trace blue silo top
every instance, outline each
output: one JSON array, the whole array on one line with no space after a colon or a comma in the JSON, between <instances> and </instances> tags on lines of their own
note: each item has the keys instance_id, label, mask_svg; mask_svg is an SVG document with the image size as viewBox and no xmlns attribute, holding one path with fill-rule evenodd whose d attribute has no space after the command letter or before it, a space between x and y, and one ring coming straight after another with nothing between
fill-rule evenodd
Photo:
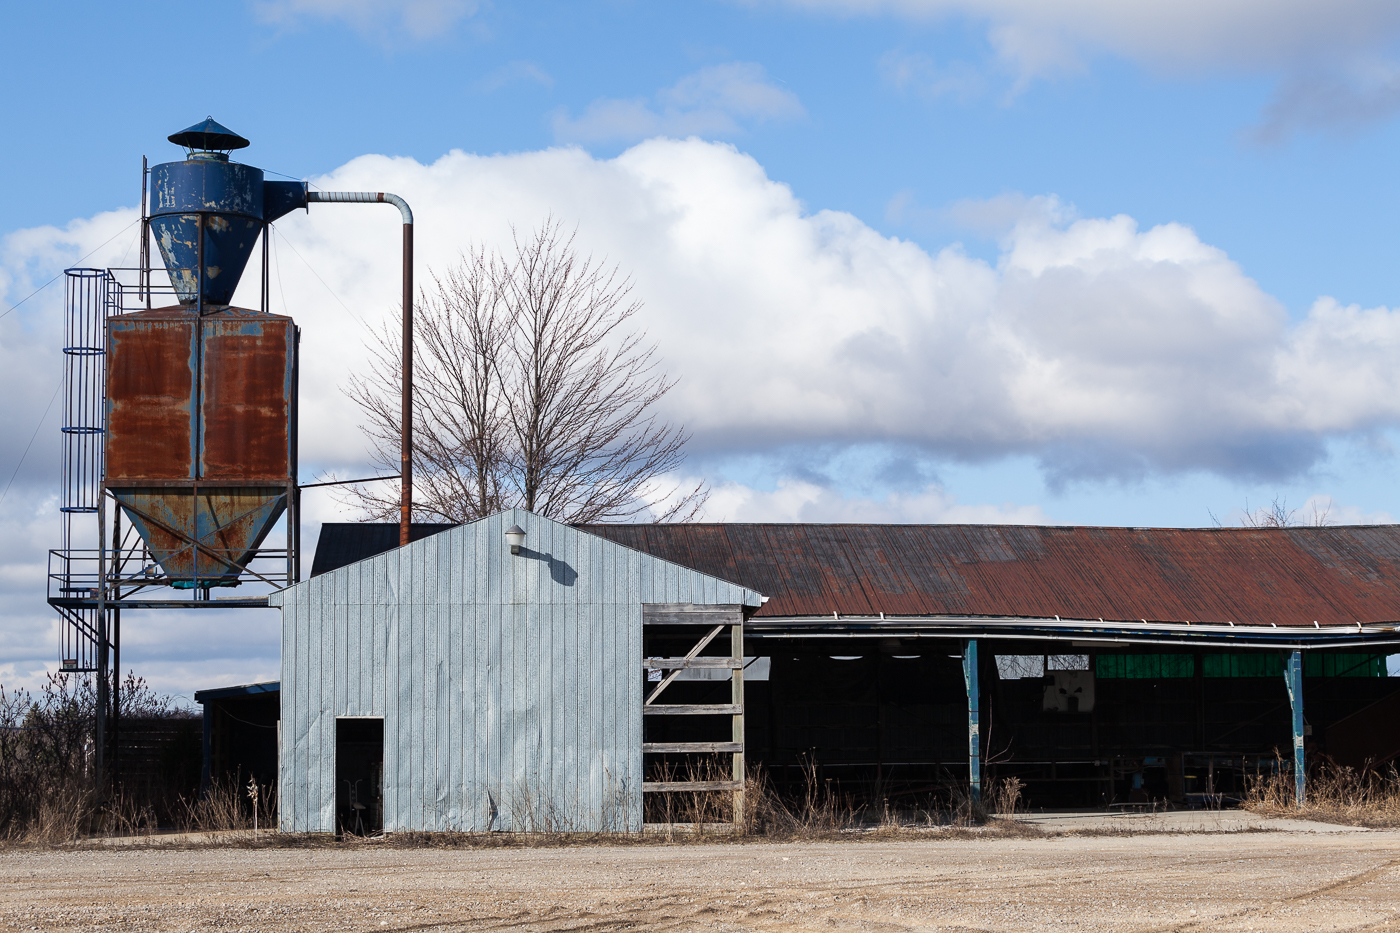
<instances>
[{"instance_id":1,"label":"blue silo top","mask_svg":"<svg viewBox=\"0 0 1400 933\"><path fill-rule=\"evenodd\" d=\"M262 169L228 161L227 151L250 146L249 141L210 118L169 136L169 140L190 150L184 160L152 166L149 223L181 304L228 305L264 225L307 203L305 182L265 182ZM202 274L198 267L201 251L204 262Z\"/></svg>"}]
</instances>

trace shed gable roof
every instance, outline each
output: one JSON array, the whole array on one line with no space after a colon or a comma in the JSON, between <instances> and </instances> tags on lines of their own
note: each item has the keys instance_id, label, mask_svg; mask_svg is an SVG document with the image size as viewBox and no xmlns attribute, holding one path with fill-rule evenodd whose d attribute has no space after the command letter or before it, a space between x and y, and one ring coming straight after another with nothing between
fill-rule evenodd
<instances>
[{"instance_id":1,"label":"shed gable roof","mask_svg":"<svg viewBox=\"0 0 1400 933\"><path fill-rule=\"evenodd\" d=\"M333 588L352 579L362 602L461 602L494 598L482 589L517 588L513 600L530 591L539 599L544 587L560 587L575 594L568 599L598 602L683 602L759 606L763 596L751 589L572 526L514 508L470 523L428 531L429 526L415 526L414 540L402 547L388 545L397 541L398 525L371 524L335 526L329 539L333 547L324 563L319 553L313 566L326 568L308 580L268 596L269 605L285 606L300 592L316 586ZM510 555L502 532L514 523L527 530L526 544L517 558ZM363 553L358 560L331 567L332 562Z\"/></svg>"}]
</instances>

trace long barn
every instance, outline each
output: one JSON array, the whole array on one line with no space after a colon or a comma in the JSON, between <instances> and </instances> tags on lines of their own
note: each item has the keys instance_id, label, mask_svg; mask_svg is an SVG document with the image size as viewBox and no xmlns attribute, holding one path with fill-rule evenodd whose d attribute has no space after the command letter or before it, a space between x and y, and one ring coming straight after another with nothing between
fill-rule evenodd
<instances>
[{"instance_id":1,"label":"long barn","mask_svg":"<svg viewBox=\"0 0 1400 933\"><path fill-rule=\"evenodd\" d=\"M1385 664L1400 639L1400 527L1157 529L939 525L565 525L516 509L468 525L417 528L414 543L398 548L382 525L327 524L322 531L312 578L273 597L284 613L279 770L283 829L305 831L436 829L638 829L651 795L701 787L742 798L741 778L761 767L781 793L815 780L852 800L916 806L1005 777L1020 778L1031 806L1093 806L1152 801L1199 806L1238 794L1252 774L1298 771L1294 763L1324 755L1360 768L1400 755L1400 693ZM722 762L722 773L686 774L696 756Z\"/></svg>"}]
</instances>

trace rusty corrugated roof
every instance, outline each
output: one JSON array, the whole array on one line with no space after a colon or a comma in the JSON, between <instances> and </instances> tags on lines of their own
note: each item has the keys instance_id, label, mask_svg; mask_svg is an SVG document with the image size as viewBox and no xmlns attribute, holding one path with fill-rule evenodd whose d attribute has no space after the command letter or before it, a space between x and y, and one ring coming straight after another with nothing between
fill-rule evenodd
<instances>
[{"instance_id":1,"label":"rusty corrugated roof","mask_svg":"<svg viewBox=\"0 0 1400 933\"><path fill-rule=\"evenodd\" d=\"M1400 525L1267 529L1241 528L1192 529L985 525L744 524L588 524L580 528L629 547L750 588L771 598L757 617L913 615L997 616L1128 621L1301 625L1367 624L1400 620Z\"/></svg>"}]
</instances>

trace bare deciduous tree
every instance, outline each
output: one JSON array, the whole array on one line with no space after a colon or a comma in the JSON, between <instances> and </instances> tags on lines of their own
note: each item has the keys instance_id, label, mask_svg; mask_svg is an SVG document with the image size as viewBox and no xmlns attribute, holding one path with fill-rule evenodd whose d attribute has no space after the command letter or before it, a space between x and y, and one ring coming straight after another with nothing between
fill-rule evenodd
<instances>
[{"instance_id":1,"label":"bare deciduous tree","mask_svg":"<svg viewBox=\"0 0 1400 933\"><path fill-rule=\"evenodd\" d=\"M573 239L551 220L527 240L516 239L511 258L475 249L425 291L415 311L414 436L414 519L466 522L514 505L563 522L627 520L652 510L659 501L669 502L657 520L682 521L694 518L708 495L703 483L687 493L657 487L682 464L686 432L660 421L652 408L676 383L656 371L655 347L624 326L641 308L631 295L631 280L574 253ZM375 463L387 471L398 470L400 351L398 330L387 327L376 335L370 374L352 380L349 393L363 411ZM348 487L348 499L379 520L397 515L398 499L370 485Z\"/></svg>"},{"instance_id":2,"label":"bare deciduous tree","mask_svg":"<svg viewBox=\"0 0 1400 933\"><path fill-rule=\"evenodd\" d=\"M1299 518L1297 509L1288 509L1286 497L1275 497L1270 505L1251 510L1247 498L1240 520L1242 526L1257 528L1279 528L1305 525L1315 527L1324 527L1332 524L1331 515L1331 500L1327 498L1320 508L1317 502L1313 502L1310 514L1304 519ZM1212 511L1209 513L1217 526L1222 524Z\"/></svg>"}]
</instances>

